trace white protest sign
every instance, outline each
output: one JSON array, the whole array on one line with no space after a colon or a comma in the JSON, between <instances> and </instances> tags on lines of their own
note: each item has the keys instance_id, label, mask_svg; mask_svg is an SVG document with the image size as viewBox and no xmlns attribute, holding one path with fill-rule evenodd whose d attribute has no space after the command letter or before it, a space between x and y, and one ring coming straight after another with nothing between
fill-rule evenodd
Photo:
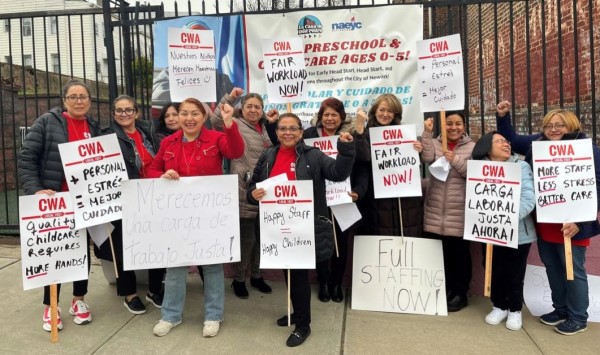
<instances>
[{"instance_id":1,"label":"white protest sign","mask_svg":"<svg viewBox=\"0 0 600 355\"><path fill-rule=\"evenodd\" d=\"M536 141L532 143L533 170L536 201L537 222L559 223L591 221L597 219L597 198L594 160L591 139L578 139L580 140L557 141Z\"/></svg>"},{"instance_id":2,"label":"white protest sign","mask_svg":"<svg viewBox=\"0 0 600 355\"><path fill-rule=\"evenodd\" d=\"M352 199L349 193L351 190L350 176L346 180L337 182L325 180L327 205L330 206L349 203L352 203ZM315 147L321 150L325 154L335 159L336 159L338 154L337 147L337 143L339 135L334 136L324 137L317 138L303 139L306 145Z\"/></svg>"},{"instance_id":3,"label":"white protest sign","mask_svg":"<svg viewBox=\"0 0 600 355\"><path fill-rule=\"evenodd\" d=\"M385 236L355 236L354 243L352 293L352 309L402 313L437 315L447 315L447 309L445 289L445 279L442 248L442 244L440 240L407 237Z\"/></svg>"},{"instance_id":4,"label":"white protest sign","mask_svg":"<svg viewBox=\"0 0 600 355\"><path fill-rule=\"evenodd\" d=\"M303 41L301 37L288 37L290 38L267 39L263 39L263 48L264 64L265 82L267 86L268 99L270 103L301 102L307 100L307 86L305 82L307 76L307 72L305 68L304 51Z\"/></svg>"},{"instance_id":5,"label":"white protest sign","mask_svg":"<svg viewBox=\"0 0 600 355\"><path fill-rule=\"evenodd\" d=\"M88 257L86 235L85 229L75 229L74 213L71 199L68 193L64 192L52 195L38 194L40 195L23 196L19 198L20 231L23 284L24 290L55 284L88 279Z\"/></svg>"},{"instance_id":6,"label":"white protest sign","mask_svg":"<svg viewBox=\"0 0 600 355\"><path fill-rule=\"evenodd\" d=\"M345 231L362 218L362 216L356 204L357 203L346 203L348 204L343 204L331 206L331 210L334 216L335 216L335 220L340 227L341 231Z\"/></svg>"},{"instance_id":7,"label":"white protest sign","mask_svg":"<svg viewBox=\"0 0 600 355\"><path fill-rule=\"evenodd\" d=\"M420 95L420 112L432 112L452 110L463 110L465 105L463 60L462 55L462 48L459 34L455 34L449 36L417 41L419 89Z\"/></svg>"},{"instance_id":8,"label":"white protest sign","mask_svg":"<svg viewBox=\"0 0 600 355\"><path fill-rule=\"evenodd\" d=\"M259 210L260 236L260 269L315 269L314 217L312 181L302 180L304 181L290 181L277 184L266 190L266 194L260 202Z\"/></svg>"},{"instance_id":9,"label":"white protest sign","mask_svg":"<svg viewBox=\"0 0 600 355\"><path fill-rule=\"evenodd\" d=\"M371 127L369 131L371 142L371 156L373 176L373 184L376 199L383 198L397 197L422 196L420 169L419 168L420 162L419 153L413 148L413 143L417 141L416 134L416 130L414 125L392 125L394 126L376 127Z\"/></svg>"},{"instance_id":10,"label":"white protest sign","mask_svg":"<svg viewBox=\"0 0 600 355\"><path fill-rule=\"evenodd\" d=\"M532 315L537 317L553 311L554 309L551 296L551 290L548 281L545 267L537 266L528 264L525 275L523 292L524 300L528 309ZM589 316L588 321L593 322L600 322L600 276L588 275L589 299L589 305L587 311Z\"/></svg>"},{"instance_id":11,"label":"white protest sign","mask_svg":"<svg viewBox=\"0 0 600 355\"><path fill-rule=\"evenodd\" d=\"M216 73L214 39L213 31L175 28L168 28L168 64L170 97L172 102L179 102L189 97L193 97L203 102L213 102L217 101L216 94Z\"/></svg>"},{"instance_id":12,"label":"white protest sign","mask_svg":"<svg viewBox=\"0 0 600 355\"><path fill-rule=\"evenodd\" d=\"M465 208L464 239L496 245L514 248L518 248L518 232L521 186L521 168L520 163L471 160L467 160L467 174Z\"/></svg>"},{"instance_id":13,"label":"white protest sign","mask_svg":"<svg viewBox=\"0 0 600 355\"><path fill-rule=\"evenodd\" d=\"M75 206L75 222L77 228L83 228L116 220L121 218L121 182L129 179L116 134L102 136L58 145L70 194Z\"/></svg>"},{"instance_id":14,"label":"white protest sign","mask_svg":"<svg viewBox=\"0 0 600 355\"><path fill-rule=\"evenodd\" d=\"M131 270L213 264L235 262L240 260L240 235L237 174L217 176L185 177L176 181L164 179L146 179L126 181L123 185L123 248L124 270Z\"/></svg>"}]
</instances>

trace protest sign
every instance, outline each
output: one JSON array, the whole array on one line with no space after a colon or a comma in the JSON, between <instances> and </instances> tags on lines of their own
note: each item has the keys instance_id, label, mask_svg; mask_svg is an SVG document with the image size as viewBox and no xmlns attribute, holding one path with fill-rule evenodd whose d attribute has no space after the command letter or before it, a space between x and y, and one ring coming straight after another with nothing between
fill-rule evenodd
<instances>
[{"instance_id":1,"label":"protest sign","mask_svg":"<svg viewBox=\"0 0 600 355\"><path fill-rule=\"evenodd\" d=\"M260 269L315 269L314 214L312 181L291 181L279 183L266 190L266 195L261 199L259 209L260 237Z\"/></svg>"},{"instance_id":2,"label":"protest sign","mask_svg":"<svg viewBox=\"0 0 600 355\"><path fill-rule=\"evenodd\" d=\"M21 259L24 290L55 284L88 279L88 255L85 229L75 229L74 213L71 198L68 193L56 193L52 195L43 194L19 197L19 204L21 253Z\"/></svg>"},{"instance_id":3,"label":"protest sign","mask_svg":"<svg viewBox=\"0 0 600 355\"><path fill-rule=\"evenodd\" d=\"M375 198L422 196L420 169L420 160L418 152L413 148L413 143L417 141L416 136L416 130L414 125L395 125L383 127L371 127L369 131L371 142L371 156L373 176L373 185L375 193Z\"/></svg>"},{"instance_id":4,"label":"protest sign","mask_svg":"<svg viewBox=\"0 0 600 355\"><path fill-rule=\"evenodd\" d=\"M355 236L354 243L352 293L352 309L402 313L437 315L447 315L444 267L443 261L442 244L440 240L391 236Z\"/></svg>"},{"instance_id":5,"label":"protest sign","mask_svg":"<svg viewBox=\"0 0 600 355\"><path fill-rule=\"evenodd\" d=\"M350 176L346 180L337 182L325 180L326 188L326 195L327 205L330 206L349 203L352 203L352 199L349 193L351 190ZM337 142L339 138L339 134L335 136L324 137L304 139L305 144L318 148L325 154L332 158L336 159L338 154L337 147Z\"/></svg>"},{"instance_id":6,"label":"protest sign","mask_svg":"<svg viewBox=\"0 0 600 355\"><path fill-rule=\"evenodd\" d=\"M534 141L532 145L533 168L536 202L536 213L538 222L558 223L590 221L597 219L597 198L594 160L591 139L578 139L580 140L557 141Z\"/></svg>"},{"instance_id":7,"label":"protest sign","mask_svg":"<svg viewBox=\"0 0 600 355\"><path fill-rule=\"evenodd\" d=\"M121 218L121 183L128 179L125 163L115 134L78 141L58 145L65 175L71 197L75 205L75 222L78 229L113 221Z\"/></svg>"},{"instance_id":8,"label":"protest sign","mask_svg":"<svg viewBox=\"0 0 600 355\"><path fill-rule=\"evenodd\" d=\"M464 240L469 240L514 248L518 248L518 232L521 186L521 168L519 163L487 161L467 160L467 176L465 206Z\"/></svg>"},{"instance_id":9,"label":"protest sign","mask_svg":"<svg viewBox=\"0 0 600 355\"><path fill-rule=\"evenodd\" d=\"M421 112L433 112L453 110L463 110L465 105L464 72L463 67L462 48L459 33L454 35L424 40L417 42L418 63L417 64L418 70L420 101L420 108Z\"/></svg>"},{"instance_id":10,"label":"protest sign","mask_svg":"<svg viewBox=\"0 0 600 355\"><path fill-rule=\"evenodd\" d=\"M217 176L185 177L178 180L154 179L131 180L123 184L123 248L124 270L130 270L226 263L240 261L240 235L237 174Z\"/></svg>"},{"instance_id":11,"label":"protest sign","mask_svg":"<svg viewBox=\"0 0 600 355\"><path fill-rule=\"evenodd\" d=\"M170 97L172 101L179 102L189 97L193 97L202 102L216 102L216 86L214 38L213 31L207 30L201 30L173 28L168 28L168 62Z\"/></svg>"},{"instance_id":12,"label":"protest sign","mask_svg":"<svg viewBox=\"0 0 600 355\"><path fill-rule=\"evenodd\" d=\"M305 66L302 38L298 37L288 37L290 38L268 39L263 39L264 70L266 81L269 102L274 103L299 102L304 101L307 97L307 87L305 81L307 77L307 72Z\"/></svg>"}]
</instances>

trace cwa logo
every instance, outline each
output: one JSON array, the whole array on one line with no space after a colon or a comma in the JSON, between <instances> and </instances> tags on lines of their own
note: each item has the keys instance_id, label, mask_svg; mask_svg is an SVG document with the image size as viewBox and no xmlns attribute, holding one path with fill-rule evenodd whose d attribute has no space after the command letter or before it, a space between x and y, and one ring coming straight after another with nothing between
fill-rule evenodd
<instances>
[{"instance_id":1,"label":"cwa logo","mask_svg":"<svg viewBox=\"0 0 600 355\"><path fill-rule=\"evenodd\" d=\"M357 29L361 29L362 27L362 22L355 21L357 20L353 16L349 22L345 22L333 23L332 26L332 31L353 31Z\"/></svg>"}]
</instances>

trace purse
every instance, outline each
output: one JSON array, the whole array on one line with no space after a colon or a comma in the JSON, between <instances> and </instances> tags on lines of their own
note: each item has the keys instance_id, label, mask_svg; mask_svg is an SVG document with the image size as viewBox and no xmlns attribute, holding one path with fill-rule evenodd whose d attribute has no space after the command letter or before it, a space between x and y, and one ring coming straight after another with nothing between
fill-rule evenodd
<instances>
[{"instance_id":1,"label":"purse","mask_svg":"<svg viewBox=\"0 0 600 355\"><path fill-rule=\"evenodd\" d=\"M315 254L317 263L322 262L328 260L332 257L334 249L333 226L332 221L322 216L315 216L314 228L315 246Z\"/></svg>"}]
</instances>

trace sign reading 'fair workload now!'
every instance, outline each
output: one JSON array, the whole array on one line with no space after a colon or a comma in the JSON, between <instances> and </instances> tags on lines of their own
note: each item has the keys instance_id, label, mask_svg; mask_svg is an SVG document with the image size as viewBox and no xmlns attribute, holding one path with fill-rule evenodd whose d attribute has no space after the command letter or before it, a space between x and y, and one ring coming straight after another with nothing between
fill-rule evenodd
<instances>
[{"instance_id":1,"label":"sign reading 'fair workload now!'","mask_svg":"<svg viewBox=\"0 0 600 355\"><path fill-rule=\"evenodd\" d=\"M304 53L302 40L299 36L280 39L263 39L264 70L267 87L268 99L270 103L301 102L307 100L307 86L305 82L307 77L307 73L305 66Z\"/></svg>"}]
</instances>

